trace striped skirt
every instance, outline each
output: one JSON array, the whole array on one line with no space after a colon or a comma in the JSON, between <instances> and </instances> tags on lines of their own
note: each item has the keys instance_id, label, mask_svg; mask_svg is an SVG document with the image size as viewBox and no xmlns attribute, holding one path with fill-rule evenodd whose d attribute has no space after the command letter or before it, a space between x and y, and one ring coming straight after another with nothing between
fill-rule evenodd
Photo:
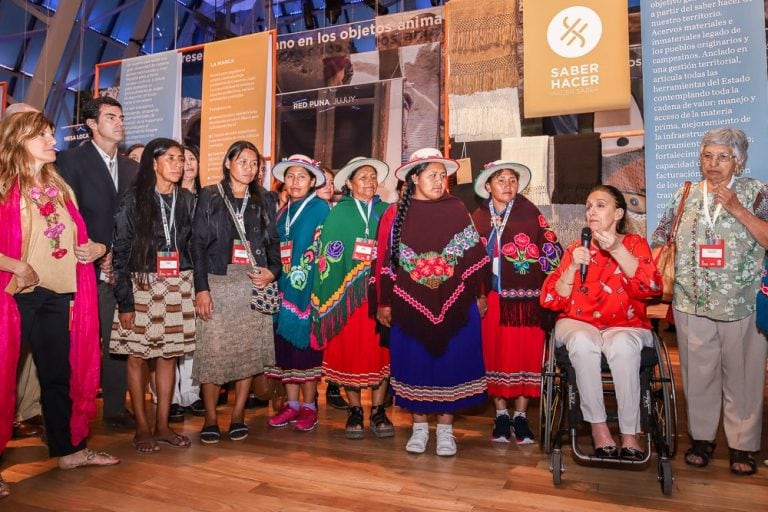
<instances>
[{"instance_id":1,"label":"striped skirt","mask_svg":"<svg viewBox=\"0 0 768 512\"><path fill-rule=\"evenodd\" d=\"M275 332L274 334L275 364L265 368L265 375L270 378L278 379L285 383L301 384L305 382L318 381L322 376L322 369L323 351L308 347L304 349L297 348L287 340Z\"/></svg>"},{"instance_id":2,"label":"striped skirt","mask_svg":"<svg viewBox=\"0 0 768 512\"><path fill-rule=\"evenodd\" d=\"M327 382L332 382L340 386L352 388L377 388L389 375L389 350L379 345L379 337L376 333L376 321L368 317L368 305L367 300L351 314L341 331L328 342L324 350L323 369Z\"/></svg>"},{"instance_id":3,"label":"striped skirt","mask_svg":"<svg viewBox=\"0 0 768 512\"><path fill-rule=\"evenodd\" d=\"M500 299L498 293L490 292L487 299L488 310L482 320L483 340L483 349L489 395L508 399L523 396L533 398L540 396L540 391L542 356L546 335L542 328L535 326L509 326L500 324Z\"/></svg>"},{"instance_id":4,"label":"striped skirt","mask_svg":"<svg viewBox=\"0 0 768 512\"><path fill-rule=\"evenodd\" d=\"M419 341L406 335L394 321L392 325L390 343L391 384L395 394L396 405L416 413L451 413L483 402L487 399L485 370L483 360L480 324L480 317L476 305L472 304L467 324L453 335L448 343L446 351L438 357L430 354Z\"/></svg>"},{"instance_id":5,"label":"striped skirt","mask_svg":"<svg viewBox=\"0 0 768 512\"><path fill-rule=\"evenodd\" d=\"M132 279L135 308L134 328L128 332L120 326L117 308L114 313L109 351L114 354L131 355L146 359L161 357L169 358L176 357L195 350L196 333L195 328L194 292L193 275L192 270L180 271L179 277L167 278L158 277L155 273L148 274L148 285L140 285L136 279Z\"/></svg>"}]
</instances>

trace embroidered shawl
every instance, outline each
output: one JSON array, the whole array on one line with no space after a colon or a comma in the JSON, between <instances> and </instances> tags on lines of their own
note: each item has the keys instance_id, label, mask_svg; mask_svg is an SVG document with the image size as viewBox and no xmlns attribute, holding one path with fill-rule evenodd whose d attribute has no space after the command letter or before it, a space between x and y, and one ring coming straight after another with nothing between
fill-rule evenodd
<instances>
[{"instance_id":1,"label":"embroidered shawl","mask_svg":"<svg viewBox=\"0 0 768 512\"><path fill-rule=\"evenodd\" d=\"M401 231L400 260L398 268L392 269L390 251L391 237L383 239L386 243L378 248L378 255L383 259L379 286L380 304L391 304L393 321L408 335L419 340L431 354L438 355L443 354L452 335L467 324L470 304L489 286L489 259L464 205L458 198L446 193L442 198L433 201L412 199ZM379 232L391 233L392 225L380 224Z\"/></svg>"},{"instance_id":2,"label":"embroidered shawl","mask_svg":"<svg viewBox=\"0 0 768 512\"><path fill-rule=\"evenodd\" d=\"M494 275L492 279L492 288L500 294L501 314L500 321L502 325L524 326L541 326L546 330L552 315L539 305L542 284L545 278L559 266L563 250L558 241L555 233L549 226L545 218L534 204L524 196L517 194L510 210L507 222L501 235L500 253L496 254L498 230L493 226L490 208L490 200L472 214L474 224L483 240L490 259L499 258L498 277ZM498 224L503 223L504 211L496 212L500 217Z\"/></svg>"},{"instance_id":3,"label":"embroidered shawl","mask_svg":"<svg viewBox=\"0 0 768 512\"><path fill-rule=\"evenodd\" d=\"M281 306L275 318L277 325L277 333L300 350L310 347L310 297L312 284L314 280L315 260L319 250L320 242L319 238L323 223L329 211L329 206L325 201L314 196L294 203L290 203L278 212L277 228L281 243L288 240L292 242L291 262L289 269L284 266L278 281L278 287L281 298ZM286 223L289 212L293 222L287 235ZM304 209L296 219L296 212L306 203Z\"/></svg>"},{"instance_id":4,"label":"embroidered shawl","mask_svg":"<svg viewBox=\"0 0 768 512\"><path fill-rule=\"evenodd\" d=\"M76 269L77 291L74 295L74 304L70 337L69 363L71 368L69 393L72 403L70 426L72 444L77 445L88 436L88 423L96 414L96 394L99 381L99 342L97 297L95 277L91 265L77 264ZM13 419L15 412L15 396L16 374L20 345L20 316L14 297L4 291L13 276L10 272L0 272L0 453L4 449L11 436ZM8 193L4 202L0 204L0 217L3 221L0 231L0 253L19 260L22 255L22 236L19 186L17 182ZM77 228L77 244L87 243L88 236L85 224L77 208L70 201L65 205Z\"/></svg>"},{"instance_id":5,"label":"embroidered shawl","mask_svg":"<svg viewBox=\"0 0 768 512\"><path fill-rule=\"evenodd\" d=\"M312 345L322 348L344 327L350 315L367 300L367 286L370 273L371 262L364 262L353 259L353 251L356 239L365 237L365 224L356 205L356 200L350 196L345 196L329 213L322 227L311 298L312 308ZM380 217L389 205L375 196L368 225L368 239L375 240ZM360 204L366 214L368 205Z\"/></svg>"}]
</instances>

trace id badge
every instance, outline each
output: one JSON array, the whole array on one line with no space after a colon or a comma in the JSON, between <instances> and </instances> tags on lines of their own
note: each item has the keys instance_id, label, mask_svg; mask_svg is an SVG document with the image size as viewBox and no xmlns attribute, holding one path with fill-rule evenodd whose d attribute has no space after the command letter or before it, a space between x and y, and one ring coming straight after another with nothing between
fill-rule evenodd
<instances>
[{"instance_id":1,"label":"id badge","mask_svg":"<svg viewBox=\"0 0 768 512\"><path fill-rule=\"evenodd\" d=\"M292 240L280 242L280 257L284 272L289 272L291 267L292 253Z\"/></svg>"},{"instance_id":2,"label":"id badge","mask_svg":"<svg viewBox=\"0 0 768 512\"><path fill-rule=\"evenodd\" d=\"M248 257L248 242L244 243L240 240L236 239L233 243L231 264L250 264L250 261Z\"/></svg>"},{"instance_id":3,"label":"id badge","mask_svg":"<svg viewBox=\"0 0 768 512\"><path fill-rule=\"evenodd\" d=\"M720 239L718 240L714 240L709 243L699 245L699 267L718 268L723 268L725 261L724 239Z\"/></svg>"},{"instance_id":4,"label":"id badge","mask_svg":"<svg viewBox=\"0 0 768 512\"><path fill-rule=\"evenodd\" d=\"M353 250L353 259L357 261L370 262L376 257L376 242L377 241L363 238L356 238Z\"/></svg>"},{"instance_id":5,"label":"id badge","mask_svg":"<svg viewBox=\"0 0 768 512\"><path fill-rule=\"evenodd\" d=\"M180 266L179 253L175 251L170 252L157 252L157 263L156 267L158 277L178 277L180 274Z\"/></svg>"}]
</instances>

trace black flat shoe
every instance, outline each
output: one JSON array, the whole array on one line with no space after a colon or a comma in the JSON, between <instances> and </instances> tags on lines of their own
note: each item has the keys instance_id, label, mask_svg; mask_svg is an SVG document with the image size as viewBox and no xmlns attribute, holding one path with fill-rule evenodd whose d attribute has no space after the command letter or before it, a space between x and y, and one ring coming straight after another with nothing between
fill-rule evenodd
<instances>
[{"instance_id":1,"label":"black flat shoe","mask_svg":"<svg viewBox=\"0 0 768 512\"><path fill-rule=\"evenodd\" d=\"M618 455L618 451L616 446L610 445L601 447L597 448L596 447L594 452L594 456L600 458L616 458Z\"/></svg>"},{"instance_id":2,"label":"black flat shoe","mask_svg":"<svg viewBox=\"0 0 768 512\"><path fill-rule=\"evenodd\" d=\"M215 425L204 426L200 434L200 439L202 443L207 444L214 444L219 442L221 437L221 433L219 428L217 424L213 424Z\"/></svg>"},{"instance_id":3,"label":"black flat shoe","mask_svg":"<svg viewBox=\"0 0 768 512\"><path fill-rule=\"evenodd\" d=\"M248 436L249 432L249 427L245 423L241 422L235 422L230 425L228 433L229 437L232 441L239 441L244 439Z\"/></svg>"},{"instance_id":4,"label":"black flat shoe","mask_svg":"<svg viewBox=\"0 0 768 512\"><path fill-rule=\"evenodd\" d=\"M202 400L197 400L187 408L192 415L197 417L201 417L205 416L206 411L205 406Z\"/></svg>"},{"instance_id":5,"label":"black flat shoe","mask_svg":"<svg viewBox=\"0 0 768 512\"><path fill-rule=\"evenodd\" d=\"M620 450L619 457L622 459L633 461L642 461L645 457L645 452L639 449L628 447L624 447Z\"/></svg>"},{"instance_id":6,"label":"black flat shoe","mask_svg":"<svg viewBox=\"0 0 768 512\"><path fill-rule=\"evenodd\" d=\"M348 404L341 394L340 389L338 386L332 383L328 383L326 390L326 403L330 405L334 408L343 410L348 408Z\"/></svg>"},{"instance_id":7,"label":"black flat shoe","mask_svg":"<svg viewBox=\"0 0 768 512\"><path fill-rule=\"evenodd\" d=\"M179 423L184 422L185 416L185 408L178 404L173 403L170 407L169 412L169 423Z\"/></svg>"}]
</instances>

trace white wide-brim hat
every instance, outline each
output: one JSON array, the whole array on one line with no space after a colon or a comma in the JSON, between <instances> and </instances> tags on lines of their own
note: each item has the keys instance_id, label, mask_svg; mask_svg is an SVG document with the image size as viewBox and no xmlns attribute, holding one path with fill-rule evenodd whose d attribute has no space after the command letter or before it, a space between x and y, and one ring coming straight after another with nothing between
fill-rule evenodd
<instances>
[{"instance_id":1,"label":"white wide-brim hat","mask_svg":"<svg viewBox=\"0 0 768 512\"><path fill-rule=\"evenodd\" d=\"M305 155L299 154L294 154L279 162L273 167L272 172L274 178L281 182L285 183L285 174L288 169L295 166L302 167L311 173L316 179L315 188L324 185L326 180L325 175L319 167L319 162L312 159Z\"/></svg>"},{"instance_id":2,"label":"white wide-brim hat","mask_svg":"<svg viewBox=\"0 0 768 512\"><path fill-rule=\"evenodd\" d=\"M384 162L380 160L372 158L368 158L360 156L352 159L337 172L334 178L334 185L336 189L340 190L345 184L350 175L356 170L362 167L369 166L375 169L377 173L377 180L380 185L385 180L389 172L389 166Z\"/></svg>"},{"instance_id":3,"label":"white wide-brim hat","mask_svg":"<svg viewBox=\"0 0 768 512\"><path fill-rule=\"evenodd\" d=\"M485 199L490 198L490 193L486 190L485 185L490 177L496 172L500 170L507 169L515 171L518 175L518 193L522 193L530 183L532 175L530 169L525 165L513 162L501 160L496 160L485 165L484 168L475 180L474 185L475 194Z\"/></svg>"},{"instance_id":4,"label":"white wide-brim hat","mask_svg":"<svg viewBox=\"0 0 768 512\"><path fill-rule=\"evenodd\" d=\"M434 162L439 163L444 165L446 171L449 176L453 174L458 170L459 166L458 162L452 159L444 157L438 149L434 148L422 148L411 154L408 162L400 166L395 172L396 178L401 181L405 181L408 173L415 167L422 164Z\"/></svg>"}]
</instances>

